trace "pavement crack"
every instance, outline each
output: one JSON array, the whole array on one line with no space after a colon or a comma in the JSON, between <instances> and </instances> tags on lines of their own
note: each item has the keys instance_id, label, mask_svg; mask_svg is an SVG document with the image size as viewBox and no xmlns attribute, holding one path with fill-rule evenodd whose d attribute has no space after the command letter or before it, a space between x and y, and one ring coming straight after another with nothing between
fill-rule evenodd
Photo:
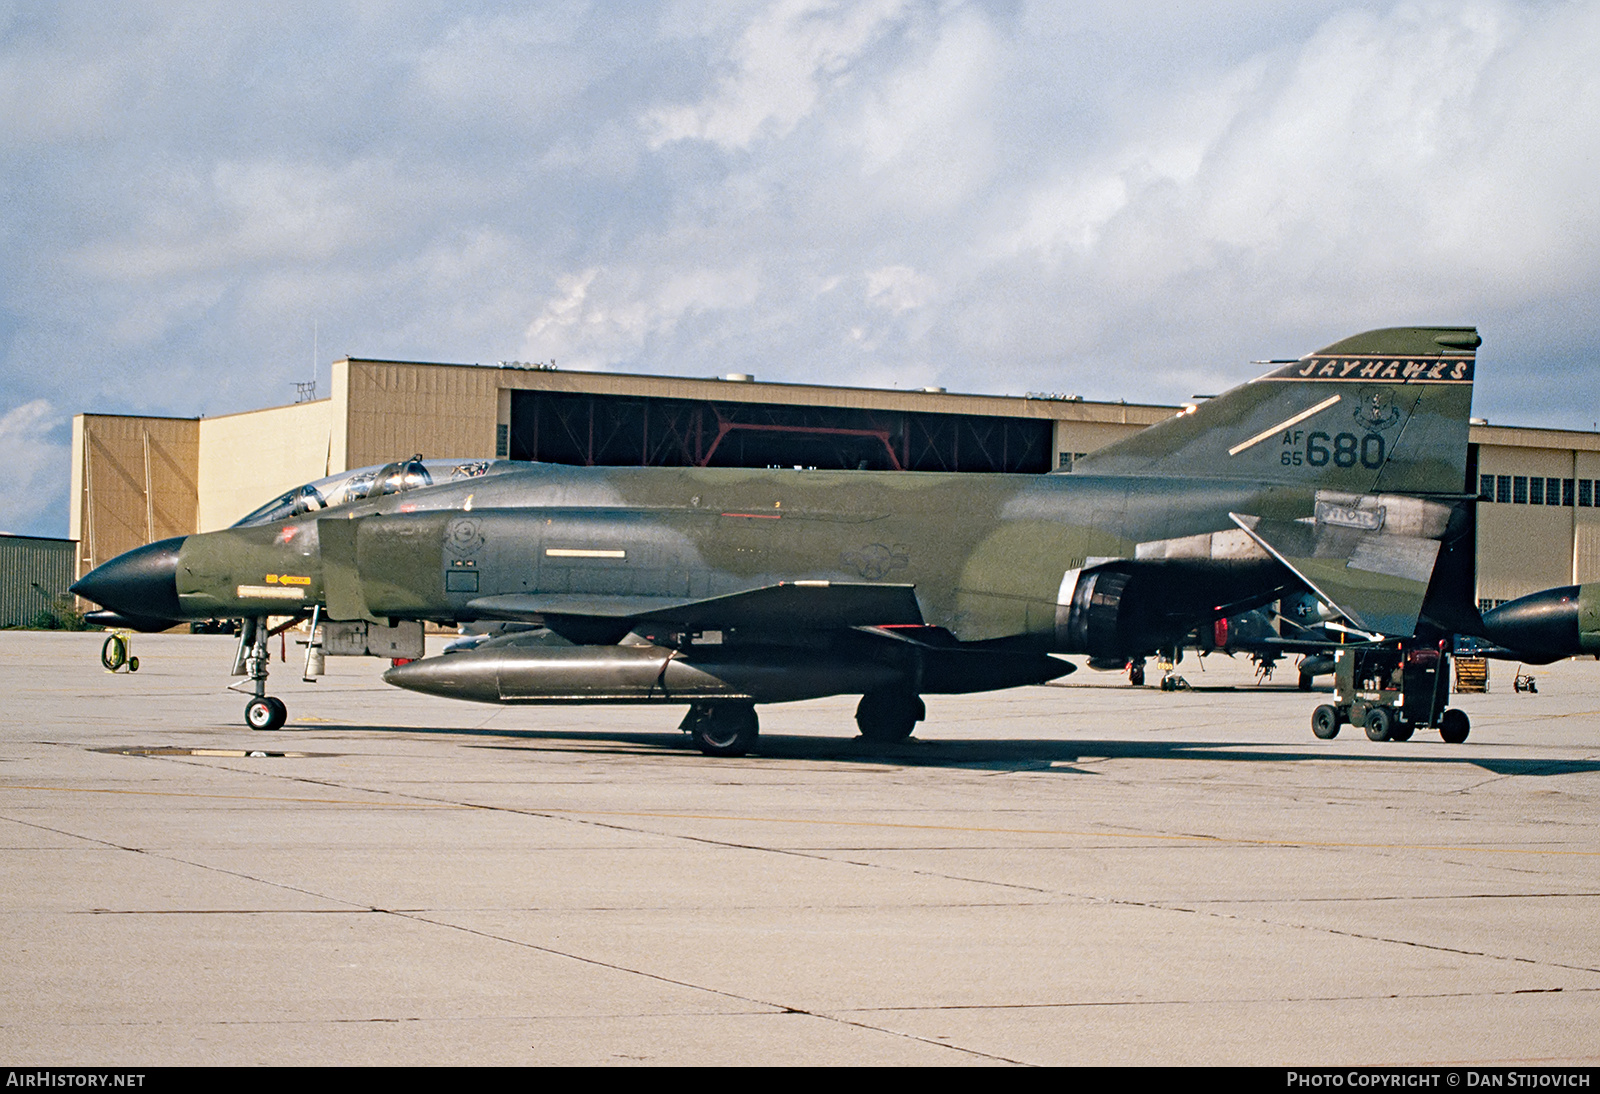
<instances>
[{"instance_id":1,"label":"pavement crack","mask_svg":"<svg viewBox=\"0 0 1600 1094\"><path fill-rule=\"evenodd\" d=\"M1105 1007L1230 1006L1236 1005L1370 1002L1377 1000L1410 1000L1490 998L1530 994L1554 994L1566 991L1594 993L1600 992L1600 986L1573 988L1560 987L1448 992L1422 992L1225 997L1213 996L1149 999L1097 999L1020 1003L961 1003L920 1006L890 1006L851 1008L848 1013L978 1011L1015 1011Z\"/></svg>"},{"instance_id":2,"label":"pavement crack","mask_svg":"<svg viewBox=\"0 0 1600 1094\"><path fill-rule=\"evenodd\" d=\"M1027 1067L1027 1062L893 1029L828 1012L767 1000L677 978L643 969L591 957L415 913L393 912L396 916L597 967L611 970L694 991L703 992L733 1001L768 1008L775 1013L800 1015L880 1033L981 1058Z\"/></svg>"},{"instance_id":3,"label":"pavement crack","mask_svg":"<svg viewBox=\"0 0 1600 1094\"><path fill-rule=\"evenodd\" d=\"M1027 1062L827 1012L752 997L605 960L513 938L416 913L372 906L246 873L142 848L125 846L99 838L26 821L16 821L25 826L119 850L229 876L347 906L349 911L379 914L460 932L569 960L747 1004L769 1008L772 1012L795 1014L949 1050L967 1056L1027 1067ZM633 831L622 826L584 819L584 823ZM748 847L759 852L772 848ZM797 857L816 858L820 856L804 854ZM549 819L573 820L553 815ZM523 814L530 811L506 810Z\"/></svg>"},{"instance_id":4,"label":"pavement crack","mask_svg":"<svg viewBox=\"0 0 1600 1094\"><path fill-rule=\"evenodd\" d=\"M1223 920L1239 920L1244 917L1218 911L1157 901L1130 900L1040 886L843 858L830 854L681 833L662 832L627 823L563 811L474 803L437 796L394 791L380 791L330 780L319 780L297 775L273 773L277 777L352 792L362 792L461 808L510 813L651 837L752 852L844 864L870 870L886 870L906 874L1114 906L1134 907L1177 914L1196 914ZM1600 968L1447 946L1438 944L1257 917L1253 921L1266 925L1463 955L1582 972L1600 973ZM1279 841L1232 840L1200 833L1187 833L1179 837L1201 843L1258 843L1278 846ZM1305 846L1297 841L1281 841L1290 846ZM306 892L289 886L280 886L298 892Z\"/></svg>"}]
</instances>

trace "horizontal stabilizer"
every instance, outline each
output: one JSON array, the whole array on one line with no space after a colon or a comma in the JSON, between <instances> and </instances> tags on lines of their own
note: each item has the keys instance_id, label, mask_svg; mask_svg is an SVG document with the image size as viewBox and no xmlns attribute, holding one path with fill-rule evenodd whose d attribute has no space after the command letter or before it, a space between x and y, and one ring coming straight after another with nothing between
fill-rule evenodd
<instances>
[{"instance_id":1,"label":"horizontal stabilizer","mask_svg":"<svg viewBox=\"0 0 1600 1094\"><path fill-rule=\"evenodd\" d=\"M1378 512L1378 528L1353 526L1354 519L1344 523L1283 521L1233 513L1229 516L1276 559L1295 573L1315 594L1365 630L1393 637L1409 637L1414 634L1440 547L1438 538L1382 530L1381 511L1351 509L1343 513Z\"/></svg>"},{"instance_id":2,"label":"horizontal stabilizer","mask_svg":"<svg viewBox=\"0 0 1600 1094\"><path fill-rule=\"evenodd\" d=\"M714 597L697 599L639 596L608 596L573 594L511 594L481 597L470 602L467 608L484 617L539 621L553 615L670 624L706 629L762 626L801 629L826 629L868 626L920 624L924 621L911 584L786 582Z\"/></svg>"}]
</instances>

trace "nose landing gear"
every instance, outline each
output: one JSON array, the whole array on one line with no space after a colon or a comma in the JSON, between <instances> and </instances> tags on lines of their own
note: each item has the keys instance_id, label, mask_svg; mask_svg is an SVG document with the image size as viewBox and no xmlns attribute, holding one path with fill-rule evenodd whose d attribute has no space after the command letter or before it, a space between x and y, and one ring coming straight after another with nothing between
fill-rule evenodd
<instances>
[{"instance_id":1,"label":"nose landing gear","mask_svg":"<svg viewBox=\"0 0 1600 1094\"><path fill-rule=\"evenodd\" d=\"M265 694L270 657L267 644L270 636L283 632L298 622L298 618L291 618L276 628L269 630L263 618L247 618L241 621L239 646L234 665L233 675L247 678L230 685L230 690L254 693L245 708L245 724L253 730L270 731L282 728L287 719L287 708L281 699Z\"/></svg>"}]
</instances>

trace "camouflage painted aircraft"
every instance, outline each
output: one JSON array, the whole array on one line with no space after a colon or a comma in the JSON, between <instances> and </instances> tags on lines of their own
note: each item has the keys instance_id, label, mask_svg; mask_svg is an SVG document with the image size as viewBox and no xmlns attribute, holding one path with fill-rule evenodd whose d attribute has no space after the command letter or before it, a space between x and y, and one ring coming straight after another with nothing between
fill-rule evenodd
<instances>
[{"instance_id":1,"label":"camouflage painted aircraft","mask_svg":"<svg viewBox=\"0 0 1600 1094\"><path fill-rule=\"evenodd\" d=\"M756 705L840 694L862 695L855 721L868 739L903 740L926 715L922 697L1042 683L1072 671L1059 653L1125 662L1177 644L1197 628L1297 592L1310 592L1355 629L1428 645L1452 633L1483 633L1473 599L1473 493L1464 489L1477 331L1467 326L1377 329L1330 345L1078 461L1072 472L1032 475L582 467L507 462L408 461L299 488L230 529L156 542L109 561L73 588L134 625L223 617L243 620L235 688L251 692L245 719L253 728L278 729L287 713L266 691L267 617L310 619L324 653L421 656L421 622L507 621L542 624L538 641L509 635L480 648L391 667L384 679L415 691L497 703L677 703L690 707L683 726L706 754L741 755L758 739Z\"/></svg>"}]
</instances>

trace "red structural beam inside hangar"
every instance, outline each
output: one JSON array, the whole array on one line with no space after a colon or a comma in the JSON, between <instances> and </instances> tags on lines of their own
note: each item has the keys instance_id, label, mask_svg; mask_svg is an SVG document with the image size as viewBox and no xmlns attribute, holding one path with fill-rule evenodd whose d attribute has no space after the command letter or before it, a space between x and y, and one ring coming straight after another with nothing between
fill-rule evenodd
<instances>
[{"instance_id":1,"label":"red structural beam inside hangar","mask_svg":"<svg viewBox=\"0 0 1600 1094\"><path fill-rule=\"evenodd\" d=\"M514 391L505 455L511 458L591 466L696 466L987 472L1043 472L1051 469L1052 425L1048 420L781 404L721 402L536 391Z\"/></svg>"}]
</instances>

